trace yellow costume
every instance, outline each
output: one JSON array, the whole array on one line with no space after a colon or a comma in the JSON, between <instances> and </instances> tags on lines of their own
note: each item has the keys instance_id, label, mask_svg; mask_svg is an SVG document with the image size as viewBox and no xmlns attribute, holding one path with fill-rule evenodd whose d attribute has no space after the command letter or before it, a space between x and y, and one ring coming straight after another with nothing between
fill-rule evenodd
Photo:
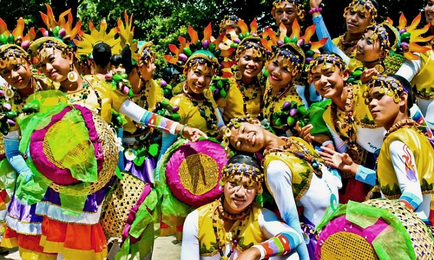
<instances>
[{"instance_id":1,"label":"yellow costume","mask_svg":"<svg viewBox=\"0 0 434 260\"><path fill-rule=\"evenodd\" d=\"M238 88L240 89L243 98L244 106L244 112L250 116L250 117L254 118L258 117L258 116L261 111L261 104L262 98L264 94L264 90L263 88L258 81L254 84L245 86L241 81L237 81Z\"/></svg>"},{"instance_id":2,"label":"yellow costume","mask_svg":"<svg viewBox=\"0 0 434 260\"><path fill-rule=\"evenodd\" d=\"M347 55L350 59L348 66L351 72L352 71L359 67L363 67L363 63L356 59L355 58L356 52L356 48L357 40L353 47L343 49L344 47L342 37L345 35L340 35L342 36L337 37L332 40L333 43Z\"/></svg>"},{"instance_id":3,"label":"yellow costume","mask_svg":"<svg viewBox=\"0 0 434 260\"><path fill-rule=\"evenodd\" d=\"M218 200L205 205L197 209L199 213L198 231L199 229L198 239L200 242L200 256L212 256L219 253L219 249L217 245L215 233L213 231L213 217L214 211L218 204ZM237 245L237 249L241 252L249 248L266 240L261 231L258 220L258 216L261 211L261 208L255 204L252 204L252 209L249 215L246 216L244 220L238 237L240 238ZM233 232L225 232L226 241L230 241L234 238L231 237ZM237 220L238 223L241 220Z\"/></svg>"},{"instance_id":4,"label":"yellow costume","mask_svg":"<svg viewBox=\"0 0 434 260\"><path fill-rule=\"evenodd\" d=\"M422 62L422 66L419 72L413 79L411 83L415 90L415 95L419 98L427 100L431 100L434 99L434 76L433 78L434 72L434 50L430 50L420 54Z\"/></svg>"},{"instance_id":5,"label":"yellow costume","mask_svg":"<svg viewBox=\"0 0 434 260\"><path fill-rule=\"evenodd\" d=\"M401 195L400 184L394 171L394 167L392 161L390 148L390 144L394 141L401 141L409 148L415 159L414 164L416 168L421 188L423 194L434 193L433 183L434 185L434 151L427 137L417 129L416 123L410 125L406 124L394 131L389 130L390 134L386 136L377 161L377 171L378 181L382 192L387 199L398 199Z\"/></svg>"},{"instance_id":6,"label":"yellow costume","mask_svg":"<svg viewBox=\"0 0 434 260\"><path fill-rule=\"evenodd\" d=\"M209 107L204 104L204 100L197 101L193 101L186 95L182 93L175 96L170 100L170 105L173 107L179 107L178 113L180 117L179 123L188 125L195 128L199 129L207 134L212 135L216 134L218 130L218 118L215 124L215 128L213 129L208 128L207 122L201 113L210 120L211 111ZM214 114L217 118L217 105L213 98L212 93L208 89L204 89L203 95L212 105L214 112ZM193 102L197 102L197 106L194 105Z\"/></svg>"},{"instance_id":7,"label":"yellow costume","mask_svg":"<svg viewBox=\"0 0 434 260\"><path fill-rule=\"evenodd\" d=\"M240 118L245 117L243 94L237 86L237 82L231 78L229 82L230 82L229 87L227 91L227 96L224 98L220 97L217 101L217 106L223 109L224 111L222 115L225 122L229 122L233 118Z\"/></svg>"}]
</instances>

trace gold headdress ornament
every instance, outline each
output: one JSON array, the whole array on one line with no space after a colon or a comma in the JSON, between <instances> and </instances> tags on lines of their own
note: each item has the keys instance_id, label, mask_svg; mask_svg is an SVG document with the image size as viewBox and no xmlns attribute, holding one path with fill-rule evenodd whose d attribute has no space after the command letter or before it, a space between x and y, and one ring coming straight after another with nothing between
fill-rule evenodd
<instances>
[{"instance_id":1,"label":"gold headdress ornament","mask_svg":"<svg viewBox=\"0 0 434 260\"><path fill-rule=\"evenodd\" d=\"M116 39L115 40L115 36L117 32L115 28L110 29L107 34L107 23L104 18L100 23L100 30L98 31L95 27L92 21L89 21L89 26L90 34L86 34L82 35L81 40L74 39L74 43L76 44L78 48L77 53L80 55L87 55L91 54L94 46L98 43L103 42L107 44L111 47L112 53L120 53L121 49L120 42L120 38Z\"/></svg>"},{"instance_id":2,"label":"gold headdress ornament","mask_svg":"<svg viewBox=\"0 0 434 260\"><path fill-rule=\"evenodd\" d=\"M294 4L297 8L296 7L297 14L300 20L304 18L303 5L302 1L300 0L275 0L273 3L273 7L272 11L281 7L283 3L287 2L290 3Z\"/></svg>"},{"instance_id":3,"label":"gold headdress ornament","mask_svg":"<svg viewBox=\"0 0 434 260\"><path fill-rule=\"evenodd\" d=\"M278 58L278 56L284 56L287 60L286 62L288 67L293 71L293 75L295 75L302 72L305 65L309 64L315 56L320 54L319 49L326 44L327 38L324 38L316 42L311 42L311 38L315 33L315 25L312 25L307 28L304 35L300 35L301 31L298 21L294 20L292 27L292 33L290 37L286 36L287 28L281 23L279 28L280 32L279 37L269 26L264 32L261 39L262 45L269 51L274 53L270 60L270 61Z\"/></svg>"},{"instance_id":4,"label":"gold headdress ornament","mask_svg":"<svg viewBox=\"0 0 434 260\"><path fill-rule=\"evenodd\" d=\"M252 123L253 119L248 116L249 117L243 118L232 118L226 126L226 128L222 137L222 141L221 144L225 151L228 158L232 157L234 153L231 151L230 144L230 138L232 134L232 128L239 128L241 123L245 122Z\"/></svg>"},{"instance_id":5,"label":"gold headdress ornament","mask_svg":"<svg viewBox=\"0 0 434 260\"><path fill-rule=\"evenodd\" d=\"M137 41L134 41L133 36L134 38L134 31L135 27L133 25L133 15L132 13L130 17L128 17L127 11L124 12L124 17L125 23L120 19L118 19L117 25L116 29L120 37L120 45L121 49L122 49L129 44L132 55L132 59L134 63L138 61L137 45ZM120 50L119 53L112 52L115 54L120 54Z\"/></svg>"},{"instance_id":6,"label":"gold headdress ornament","mask_svg":"<svg viewBox=\"0 0 434 260\"><path fill-rule=\"evenodd\" d=\"M381 76L373 76L373 78L367 83L367 87L363 95L365 102L366 105L369 105L370 102L369 97L369 93L373 87L379 87L379 93L382 94L386 93L385 94L390 97L393 97L394 102L397 103L400 101L400 94L404 92L408 93L408 91L399 80L392 77L384 76L379 75Z\"/></svg>"},{"instance_id":7,"label":"gold headdress ornament","mask_svg":"<svg viewBox=\"0 0 434 260\"><path fill-rule=\"evenodd\" d=\"M59 15L59 19L57 22L54 16L52 9L48 4L45 4L47 8L47 14L40 12L42 19L46 26L46 28L39 28L39 29L45 37L52 36L56 37L65 41L71 40L84 34L84 32L81 28L81 21L78 21L74 27L73 24L73 17L71 13L71 8L65 11ZM66 21L65 16L68 16Z\"/></svg>"},{"instance_id":8,"label":"gold headdress ornament","mask_svg":"<svg viewBox=\"0 0 434 260\"><path fill-rule=\"evenodd\" d=\"M15 44L20 46L24 49L27 49L29 46L31 41L36 37L36 33L33 27L30 29L26 35L23 34L25 26L24 19L20 17L17 21L17 25L13 31L12 32L12 33L8 30L7 25L0 17L0 45L7 44Z\"/></svg>"},{"instance_id":9,"label":"gold headdress ornament","mask_svg":"<svg viewBox=\"0 0 434 260\"><path fill-rule=\"evenodd\" d=\"M141 46L140 46L138 54L139 60L145 64L154 59L155 61L156 56L155 52L153 49L153 45L152 41L151 41L143 43Z\"/></svg>"},{"instance_id":10,"label":"gold headdress ornament","mask_svg":"<svg viewBox=\"0 0 434 260\"><path fill-rule=\"evenodd\" d=\"M375 24L378 13L377 9L371 0L354 0L345 8L343 17L346 18L350 12L355 12L360 11L363 15L364 13L369 12L371 16L370 24Z\"/></svg>"},{"instance_id":11,"label":"gold headdress ornament","mask_svg":"<svg viewBox=\"0 0 434 260\"><path fill-rule=\"evenodd\" d=\"M334 72L336 67L340 69L341 72L348 68L348 67L344 60L339 56L333 53L328 53L324 54L321 54L313 59L308 65L305 70L308 72L308 82L311 83L312 81L312 74L316 68L317 66L322 65L322 69L329 69L329 67L332 72Z\"/></svg>"},{"instance_id":12,"label":"gold headdress ornament","mask_svg":"<svg viewBox=\"0 0 434 260\"><path fill-rule=\"evenodd\" d=\"M228 57L234 51L235 47L229 47L225 49L220 48L221 43L224 39L227 36L223 33L216 39L212 37L212 28L210 23L204 30L204 36L202 40L200 40L197 32L189 24L188 31L190 37L190 41L187 41L184 37L180 36L177 38L180 43L179 48L173 44L169 44L169 50L176 56L168 55L163 56L168 62L188 69L193 62L197 58L208 61L216 71L220 66L220 61L223 61L224 57ZM229 77L233 74L227 71L223 71L223 77Z\"/></svg>"},{"instance_id":13,"label":"gold headdress ornament","mask_svg":"<svg viewBox=\"0 0 434 260\"><path fill-rule=\"evenodd\" d=\"M262 169L257 167L254 165L250 165L244 162L240 163L235 162L233 163L229 163L222 168L222 173L221 182L231 182L235 181L237 176L241 175L241 177L248 177L250 181L246 184L251 187L256 187L258 194L262 194L262 187L261 185L264 180L264 175Z\"/></svg>"},{"instance_id":14,"label":"gold headdress ornament","mask_svg":"<svg viewBox=\"0 0 434 260\"><path fill-rule=\"evenodd\" d=\"M231 25L232 23L236 26L239 27L239 22L244 20L235 15L225 15L223 19L221 21L219 25L220 31L219 29L219 33L223 33L225 32L224 28Z\"/></svg>"}]
</instances>

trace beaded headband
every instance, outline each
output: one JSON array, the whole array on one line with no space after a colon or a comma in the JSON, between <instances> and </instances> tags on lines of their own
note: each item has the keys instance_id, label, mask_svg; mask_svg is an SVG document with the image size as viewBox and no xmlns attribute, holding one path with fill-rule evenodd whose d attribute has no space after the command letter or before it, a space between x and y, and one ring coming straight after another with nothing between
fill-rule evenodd
<instances>
[{"instance_id":1,"label":"beaded headband","mask_svg":"<svg viewBox=\"0 0 434 260\"><path fill-rule=\"evenodd\" d=\"M241 123L245 122L249 123L253 123L253 119L249 117L245 117L247 118L233 118L227 123L226 128L222 137L222 141L221 144L224 149L226 153L226 155L229 159L234 153L231 151L230 146L230 138L232 134L232 128L239 128Z\"/></svg>"},{"instance_id":2,"label":"beaded headband","mask_svg":"<svg viewBox=\"0 0 434 260\"><path fill-rule=\"evenodd\" d=\"M394 102L397 103L400 101L399 95L403 93L403 92L408 93L408 91L399 80L392 77L382 76L373 76L373 78L367 83L367 87L365 93L364 91L363 96L365 99L365 103L367 106L370 102L369 97L369 93L372 88L376 87L380 87L379 92L381 94L387 93L385 94L390 97L392 97L393 95Z\"/></svg>"},{"instance_id":3,"label":"beaded headband","mask_svg":"<svg viewBox=\"0 0 434 260\"><path fill-rule=\"evenodd\" d=\"M328 38L324 38L316 42L311 42L311 38L315 33L315 25L309 26L306 30L304 35L300 35L301 31L298 21L294 20L292 27L292 33L290 37L286 36L286 28L282 23L279 27L280 33L279 37L271 28L267 28L262 35L261 41L263 46L270 51L273 51L274 53L269 62L276 60L279 56L283 56L287 59L285 66L292 72L294 76L304 71L305 64L309 64L313 57L320 54L319 50L326 42Z\"/></svg>"},{"instance_id":4,"label":"beaded headband","mask_svg":"<svg viewBox=\"0 0 434 260\"><path fill-rule=\"evenodd\" d=\"M297 14L300 19L303 19L304 17L303 7L303 3L302 3L298 0L275 0L273 3L273 9L271 10L274 10L282 7L285 2L290 3L295 5L297 9Z\"/></svg>"},{"instance_id":5,"label":"beaded headband","mask_svg":"<svg viewBox=\"0 0 434 260\"><path fill-rule=\"evenodd\" d=\"M308 73L309 81L310 83L312 81L311 76L313 75L311 74L315 72L317 66L322 65L324 70L324 68L330 68L332 72L334 72L336 67L340 69L340 71L343 71L348 68L348 67L341 57L333 53L328 53L326 54L322 54L316 57L309 63L307 68L305 69Z\"/></svg>"},{"instance_id":6,"label":"beaded headband","mask_svg":"<svg viewBox=\"0 0 434 260\"><path fill-rule=\"evenodd\" d=\"M29 47L29 51L32 58L32 61L35 65L43 60L46 57L41 55L41 51L47 52L46 51L46 49L51 49L53 50L57 49L62 51L62 57L65 57L66 53L70 51L73 52L73 47L69 46L59 39L54 37L41 37L32 43Z\"/></svg>"},{"instance_id":7,"label":"beaded headband","mask_svg":"<svg viewBox=\"0 0 434 260\"><path fill-rule=\"evenodd\" d=\"M346 18L350 12L360 12L363 14L367 13L366 12L370 13L371 17L370 25L371 24L376 24L376 19L378 15L378 13L377 9L371 0L353 0L344 10L344 12L343 17Z\"/></svg>"},{"instance_id":8,"label":"beaded headband","mask_svg":"<svg viewBox=\"0 0 434 260\"><path fill-rule=\"evenodd\" d=\"M255 183L258 184L262 183L264 179L264 175L261 169L251 165L247 165L246 163L228 163L230 164L224 166L222 169L222 181L230 180L234 178L235 176L240 175L243 177L248 177L250 181L249 181L248 185L252 187Z\"/></svg>"},{"instance_id":9,"label":"beaded headband","mask_svg":"<svg viewBox=\"0 0 434 260\"><path fill-rule=\"evenodd\" d=\"M146 42L141 45L139 49L139 61L145 64L149 63L151 61L155 60L156 56L155 52L153 49L153 44L150 40L150 42Z\"/></svg>"},{"instance_id":10,"label":"beaded headband","mask_svg":"<svg viewBox=\"0 0 434 260\"><path fill-rule=\"evenodd\" d=\"M5 68L10 64L16 65L18 62L17 60L18 58L27 60L29 58L29 54L22 48L17 45L13 44L8 44L0 46L0 69L4 69Z\"/></svg>"},{"instance_id":11,"label":"beaded headband","mask_svg":"<svg viewBox=\"0 0 434 260\"><path fill-rule=\"evenodd\" d=\"M240 26L238 25L240 21L244 21L242 19L235 15L225 15L223 19L221 21L219 25L219 31L220 33L224 33L226 31L224 28L233 24L234 25L238 27Z\"/></svg>"}]
</instances>

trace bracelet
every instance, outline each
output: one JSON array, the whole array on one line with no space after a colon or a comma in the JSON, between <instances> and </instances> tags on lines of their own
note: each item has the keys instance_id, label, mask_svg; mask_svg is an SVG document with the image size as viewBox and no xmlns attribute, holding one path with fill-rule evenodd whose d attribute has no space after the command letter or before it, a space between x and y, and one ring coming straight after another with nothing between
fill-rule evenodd
<instances>
[{"instance_id":1,"label":"bracelet","mask_svg":"<svg viewBox=\"0 0 434 260\"><path fill-rule=\"evenodd\" d=\"M187 125L188 124L184 124L181 129L180 132L180 136L183 137L183 132L185 128Z\"/></svg>"},{"instance_id":2,"label":"bracelet","mask_svg":"<svg viewBox=\"0 0 434 260\"><path fill-rule=\"evenodd\" d=\"M311 14L317 12L321 12L322 10L322 8L320 7L316 7L318 8L313 8L309 10L309 14Z\"/></svg>"}]
</instances>

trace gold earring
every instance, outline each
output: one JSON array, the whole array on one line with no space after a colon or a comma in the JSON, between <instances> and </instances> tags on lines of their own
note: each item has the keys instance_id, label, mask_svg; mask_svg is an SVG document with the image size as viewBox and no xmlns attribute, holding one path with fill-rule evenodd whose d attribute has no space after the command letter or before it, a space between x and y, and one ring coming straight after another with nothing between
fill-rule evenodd
<instances>
[{"instance_id":1,"label":"gold earring","mask_svg":"<svg viewBox=\"0 0 434 260\"><path fill-rule=\"evenodd\" d=\"M67 75L68 80L71 82L76 82L78 79L78 75L79 77L78 73L73 70L73 66L74 65L70 64L70 70Z\"/></svg>"},{"instance_id":2,"label":"gold earring","mask_svg":"<svg viewBox=\"0 0 434 260\"><path fill-rule=\"evenodd\" d=\"M373 67L378 71L378 73L382 74L385 70L385 68L381 65L383 64L378 64Z\"/></svg>"}]
</instances>

